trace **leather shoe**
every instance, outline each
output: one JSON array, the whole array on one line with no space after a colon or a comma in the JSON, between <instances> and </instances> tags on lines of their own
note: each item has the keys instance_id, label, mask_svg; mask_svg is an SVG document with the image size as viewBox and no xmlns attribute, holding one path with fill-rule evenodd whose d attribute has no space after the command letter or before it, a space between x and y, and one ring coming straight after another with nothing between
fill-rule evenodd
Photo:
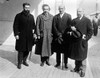
<instances>
[{"instance_id":1,"label":"leather shoe","mask_svg":"<svg viewBox=\"0 0 100 78\"><path fill-rule=\"evenodd\" d=\"M71 70L71 72L79 72L79 69L77 68L73 68L75 69Z\"/></svg>"},{"instance_id":2,"label":"leather shoe","mask_svg":"<svg viewBox=\"0 0 100 78\"><path fill-rule=\"evenodd\" d=\"M85 76L85 72L81 70L79 71L80 77L84 77Z\"/></svg>"},{"instance_id":3,"label":"leather shoe","mask_svg":"<svg viewBox=\"0 0 100 78\"><path fill-rule=\"evenodd\" d=\"M40 66L44 66L44 62L41 62Z\"/></svg>"},{"instance_id":4,"label":"leather shoe","mask_svg":"<svg viewBox=\"0 0 100 78\"><path fill-rule=\"evenodd\" d=\"M23 62L23 65L28 66L30 65L26 62Z\"/></svg>"},{"instance_id":5,"label":"leather shoe","mask_svg":"<svg viewBox=\"0 0 100 78\"><path fill-rule=\"evenodd\" d=\"M61 64L56 64L55 67L59 67L60 65Z\"/></svg>"},{"instance_id":6,"label":"leather shoe","mask_svg":"<svg viewBox=\"0 0 100 78\"><path fill-rule=\"evenodd\" d=\"M21 64L18 64L17 67L19 69L21 69Z\"/></svg>"},{"instance_id":7,"label":"leather shoe","mask_svg":"<svg viewBox=\"0 0 100 78\"><path fill-rule=\"evenodd\" d=\"M46 63L49 67L50 65L50 64L47 60Z\"/></svg>"},{"instance_id":8,"label":"leather shoe","mask_svg":"<svg viewBox=\"0 0 100 78\"><path fill-rule=\"evenodd\" d=\"M68 66L66 65L65 64L65 68L68 69Z\"/></svg>"}]
</instances>

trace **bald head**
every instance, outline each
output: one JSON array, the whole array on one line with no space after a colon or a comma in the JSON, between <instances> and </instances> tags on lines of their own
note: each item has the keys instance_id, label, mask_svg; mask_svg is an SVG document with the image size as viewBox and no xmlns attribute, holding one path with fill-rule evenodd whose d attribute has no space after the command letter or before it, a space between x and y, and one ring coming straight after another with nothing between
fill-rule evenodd
<instances>
[{"instance_id":1,"label":"bald head","mask_svg":"<svg viewBox=\"0 0 100 78\"><path fill-rule=\"evenodd\" d=\"M84 9L82 8L78 8L77 11L85 12L84 11Z\"/></svg>"},{"instance_id":2,"label":"bald head","mask_svg":"<svg viewBox=\"0 0 100 78\"><path fill-rule=\"evenodd\" d=\"M65 10L65 7L62 3L60 6L59 4L59 8L64 8Z\"/></svg>"},{"instance_id":3,"label":"bald head","mask_svg":"<svg viewBox=\"0 0 100 78\"><path fill-rule=\"evenodd\" d=\"M64 13L65 9L65 6L63 4L59 6L59 11L61 14Z\"/></svg>"},{"instance_id":4,"label":"bald head","mask_svg":"<svg viewBox=\"0 0 100 78\"><path fill-rule=\"evenodd\" d=\"M78 17L82 17L84 14L84 9L82 8L78 8L77 11L77 15Z\"/></svg>"}]
</instances>

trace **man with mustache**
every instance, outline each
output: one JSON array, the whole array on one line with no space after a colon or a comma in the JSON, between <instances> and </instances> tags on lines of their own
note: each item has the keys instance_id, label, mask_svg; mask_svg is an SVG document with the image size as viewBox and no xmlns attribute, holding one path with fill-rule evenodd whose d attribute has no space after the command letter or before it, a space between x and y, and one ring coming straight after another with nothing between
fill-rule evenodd
<instances>
[{"instance_id":1,"label":"man with mustache","mask_svg":"<svg viewBox=\"0 0 100 78\"><path fill-rule=\"evenodd\" d=\"M15 18L13 26L14 35L16 40L16 43L15 48L18 52L18 63L17 68L20 69L21 69L21 64L24 64L25 66L29 66L28 62L27 64L27 58L30 50L31 52L33 44L33 39L35 28L35 24L34 17L31 13L30 15L30 4L28 3L23 3L23 11L19 13L15 16Z\"/></svg>"}]
</instances>

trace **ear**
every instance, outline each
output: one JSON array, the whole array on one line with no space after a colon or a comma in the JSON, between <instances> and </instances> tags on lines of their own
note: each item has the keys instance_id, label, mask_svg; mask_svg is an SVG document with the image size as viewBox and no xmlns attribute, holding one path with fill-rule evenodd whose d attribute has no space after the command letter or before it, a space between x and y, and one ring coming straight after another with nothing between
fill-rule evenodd
<instances>
[{"instance_id":1,"label":"ear","mask_svg":"<svg viewBox=\"0 0 100 78\"><path fill-rule=\"evenodd\" d=\"M48 4L49 10L50 11L51 10L50 6Z\"/></svg>"}]
</instances>

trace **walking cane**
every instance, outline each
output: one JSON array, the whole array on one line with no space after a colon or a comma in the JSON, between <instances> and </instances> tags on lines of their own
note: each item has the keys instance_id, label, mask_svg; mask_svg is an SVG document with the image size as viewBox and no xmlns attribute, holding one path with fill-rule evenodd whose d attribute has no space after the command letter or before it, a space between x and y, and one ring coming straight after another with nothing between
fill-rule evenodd
<instances>
[{"instance_id":1,"label":"walking cane","mask_svg":"<svg viewBox=\"0 0 100 78\"><path fill-rule=\"evenodd\" d=\"M32 51L30 51L29 54L29 61L31 61L32 55Z\"/></svg>"},{"instance_id":2,"label":"walking cane","mask_svg":"<svg viewBox=\"0 0 100 78\"><path fill-rule=\"evenodd\" d=\"M29 61L31 61L32 57L32 50L29 52ZM34 50L35 50L36 45L34 45L32 49Z\"/></svg>"},{"instance_id":3,"label":"walking cane","mask_svg":"<svg viewBox=\"0 0 100 78\"><path fill-rule=\"evenodd\" d=\"M31 61L31 58L32 58L32 50L29 52L29 61ZM35 47L35 44L36 44L36 39L37 39L36 34L34 34L34 38L35 40L34 41L35 43L34 43L33 47ZM35 48L34 48L35 49Z\"/></svg>"},{"instance_id":4,"label":"walking cane","mask_svg":"<svg viewBox=\"0 0 100 78\"><path fill-rule=\"evenodd\" d=\"M64 54L62 52L62 71L64 68Z\"/></svg>"}]
</instances>

